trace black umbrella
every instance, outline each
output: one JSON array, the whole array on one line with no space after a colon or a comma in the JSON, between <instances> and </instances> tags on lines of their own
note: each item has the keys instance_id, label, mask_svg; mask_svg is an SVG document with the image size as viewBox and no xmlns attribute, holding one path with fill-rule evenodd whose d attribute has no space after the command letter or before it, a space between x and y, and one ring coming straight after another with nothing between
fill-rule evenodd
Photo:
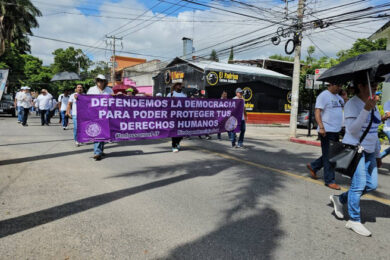
<instances>
[{"instance_id":1,"label":"black umbrella","mask_svg":"<svg viewBox=\"0 0 390 260\"><path fill-rule=\"evenodd\" d=\"M362 73L368 71L370 78L377 78L381 76L390 72L390 51L373 51L363 54L359 55L344 61L333 67L325 71L317 80L324 81L342 83L353 80L357 75Z\"/></svg>"},{"instance_id":2,"label":"black umbrella","mask_svg":"<svg viewBox=\"0 0 390 260\"><path fill-rule=\"evenodd\" d=\"M67 81L76 80L80 80L80 78L78 74L73 72L61 72L56 74L55 74L51 80L51 82L56 81Z\"/></svg>"}]
</instances>

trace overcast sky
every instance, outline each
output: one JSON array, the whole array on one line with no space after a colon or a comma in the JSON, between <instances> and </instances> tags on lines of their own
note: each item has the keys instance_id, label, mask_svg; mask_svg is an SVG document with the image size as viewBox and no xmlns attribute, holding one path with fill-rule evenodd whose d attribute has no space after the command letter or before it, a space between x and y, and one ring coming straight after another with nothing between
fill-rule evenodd
<instances>
[{"instance_id":1,"label":"overcast sky","mask_svg":"<svg viewBox=\"0 0 390 260\"><path fill-rule=\"evenodd\" d=\"M241 5L228 3L231 1L197 1L219 8L251 16L247 17L203 6L200 6L177 0L149 0L145 1L137 0L110 1L98 0L84 0L80 1L68 0L31 0L44 13L38 20L40 27L34 30L34 35L97 47L111 49L109 42L105 40L105 35L114 35L124 39L117 42L117 50L134 53L116 53L120 55L145 58L149 60L155 59L168 60L183 54L181 37L189 37L194 39L195 55L202 56L209 56L212 48L205 48L211 46L218 51L225 49L243 42L276 32L277 28L283 26L279 24L290 25L293 21L284 19L285 4L280 0L265 0L261 1L247 0L240 0L249 4L255 4L260 8L251 8ZM387 22L384 18L362 24L358 21L342 23L323 29L312 29L304 32L303 54L305 58L307 46L317 45L315 56L335 56L339 50L348 49L357 38L366 38ZM332 16L374 5L383 4L387 1L362 1L356 4L337 9L326 9L355 1L313 0L307 0L306 15L316 11L322 11L306 17L306 21ZM67 48L71 44L31 37L32 55L39 57L47 65L53 62L52 52L58 48ZM236 59L254 59L267 57L273 54L284 54L284 46L286 39L282 39L281 45L275 46L268 40L244 52L234 54ZM111 53L108 51L74 45L76 48L80 48L94 61L109 60ZM297 8L297 1L289 2L289 9L290 17L295 17ZM220 56L222 61L227 60L228 54ZM254 33L238 37L254 30L260 30Z\"/></svg>"}]
</instances>

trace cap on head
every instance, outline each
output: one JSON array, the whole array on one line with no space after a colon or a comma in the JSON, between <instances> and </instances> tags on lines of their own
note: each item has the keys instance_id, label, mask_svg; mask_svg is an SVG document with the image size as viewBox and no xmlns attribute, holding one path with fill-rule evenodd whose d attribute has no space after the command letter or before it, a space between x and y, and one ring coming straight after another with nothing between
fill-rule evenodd
<instances>
[{"instance_id":1,"label":"cap on head","mask_svg":"<svg viewBox=\"0 0 390 260\"><path fill-rule=\"evenodd\" d=\"M126 92L134 92L134 89L130 88L126 89Z\"/></svg>"},{"instance_id":2,"label":"cap on head","mask_svg":"<svg viewBox=\"0 0 390 260\"><path fill-rule=\"evenodd\" d=\"M106 81L106 77L102 74L98 74L96 77L96 80L100 79L98 80L102 80Z\"/></svg>"},{"instance_id":3,"label":"cap on head","mask_svg":"<svg viewBox=\"0 0 390 260\"><path fill-rule=\"evenodd\" d=\"M157 93L156 96L158 97L162 97L162 93Z\"/></svg>"},{"instance_id":4,"label":"cap on head","mask_svg":"<svg viewBox=\"0 0 390 260\"><path fill-rule=\"evenodd\" d=\"M237 88L235 92L236 93L243 93L243 90L241 88Z\"/></svg>"}]
</instances>

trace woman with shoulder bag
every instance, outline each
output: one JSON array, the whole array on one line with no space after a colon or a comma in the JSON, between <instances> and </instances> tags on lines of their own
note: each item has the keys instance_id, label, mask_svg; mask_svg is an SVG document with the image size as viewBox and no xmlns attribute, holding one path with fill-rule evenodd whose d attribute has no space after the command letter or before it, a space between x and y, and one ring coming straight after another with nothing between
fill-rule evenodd
<instances>
[{"instance_id":1,"label":"woman with shoulder bag","mask_svg":"<svg viewBox=\"0 0 390 260\"><path fill-rule=\"evenodd\" d=\"M346 144L355 146L359 144L362 136L367 132L364 138L360 144L363 149L362 156L352 177L350 189L346 192L338 196L331 194L330 199L333 204L336 216L339 218L344 218L343 211L343 204L348 204L348 213L350 218L345 227L363 236L371 236L371 232L361 223L360 212L360 196L377 188L378 169L382 163L380 157L380 144L378 136L378 127L381 122L381 117L376 105L378 97L371 94L376 92L377 82L369 82L368 77L362 73L362 75L355 78L354 82L355 92L355 96L346 103L344 110L346 133L342 142Z\"/></svg>"}]
</instances>

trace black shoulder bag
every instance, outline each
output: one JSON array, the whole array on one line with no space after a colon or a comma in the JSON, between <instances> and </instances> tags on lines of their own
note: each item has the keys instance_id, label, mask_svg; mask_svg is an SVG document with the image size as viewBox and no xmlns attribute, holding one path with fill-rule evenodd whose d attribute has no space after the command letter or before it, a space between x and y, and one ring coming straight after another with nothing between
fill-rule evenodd
<instances>
[{"instance_id":1,"label":"black shoulder bag","mask_svg":"<svg viewBox=\"0 0 390 260\"><path fill-rule=\"evenodd\" d=\"M346 175L352 178L357 167L363 154L364 149L361 144L368 133L372 125L374 114L374 110L372 110L371 115L371 119L368 126L363 134L360 139L358 145L354 146L355 145L350 145L339 142L330 141L329 154L329 161L334 170L344 175Z\"/></svg>"}]
</instances>

